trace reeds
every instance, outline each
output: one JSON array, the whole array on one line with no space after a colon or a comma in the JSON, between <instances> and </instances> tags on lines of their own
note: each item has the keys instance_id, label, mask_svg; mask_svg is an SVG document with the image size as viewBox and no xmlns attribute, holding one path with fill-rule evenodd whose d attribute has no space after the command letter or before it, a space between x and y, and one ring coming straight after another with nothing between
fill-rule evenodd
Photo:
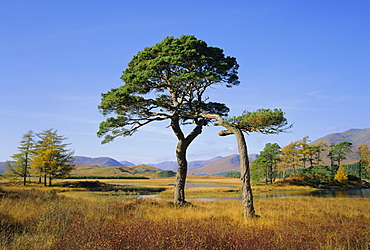
<instances>
[{"instance_id":1,"label":"reeds","mask_svg":"<svg viewBox=\"0 0 370 250\"><path fill-rule=\"evenodd\" d=\"M68 193L70 197L50 191L30 190L6 190L0 199L0 249L368 249L370 234L370 199L334 198L305 198L255 199L255 206L260 219L248 220L243 219L241 202L237 200L229 200L213 202L204 202L196 201L186 206L176 206L164 200L148 199L126 199L115 195L97 196L92 192L84 196Z\"/></svg>"}]
</instances>

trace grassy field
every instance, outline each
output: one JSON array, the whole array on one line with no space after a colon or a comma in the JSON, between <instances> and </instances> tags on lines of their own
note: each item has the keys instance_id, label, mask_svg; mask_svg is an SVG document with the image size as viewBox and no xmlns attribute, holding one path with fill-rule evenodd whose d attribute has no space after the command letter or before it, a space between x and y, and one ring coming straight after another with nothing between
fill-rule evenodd
<instances>
[{"instance_id":1,"label":"grassy field","mask_svg":"<svg viewBox=\"0 0 370 250\"><path fill-rule=\"evenodd\" d=\"M125 189L109 189L105 186L94 191L82 186L41 187L35 184L27 188L1 183L0 188L0 249L344 249L369 249L370 229L370 199L338 198L305 198L301 197L272 199L255 199L256 212L261 218L252 220L243 220L241 200L229 200L208 202L194 201L189 205L180 207L172 204L169 199L160 200L151 198L137 199L140 192L149 190L153 185L137 187L136 191ZM227 192L222 188L193 188L187 190L187 198ZM192 178L191 182L196 183L239 184L238 180L228 179ZM172 194L173 187L167 185L173 184L173 179L151 180L168 189L159 194ZM275 186L256 186L255 192L270 192Z\"/></svg>"}]
</instances>

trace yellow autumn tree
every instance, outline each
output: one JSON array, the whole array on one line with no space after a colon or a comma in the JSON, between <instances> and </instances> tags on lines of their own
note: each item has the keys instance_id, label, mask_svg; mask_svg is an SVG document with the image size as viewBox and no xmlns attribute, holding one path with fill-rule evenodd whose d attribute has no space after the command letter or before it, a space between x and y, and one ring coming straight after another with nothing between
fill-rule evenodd
<instances>
[{"instance_id":1,"label":"yellow autumn tree","mask_svg":"<svg viewBox=\"0 0 370 250\"><path fill-rule=\"evenodd\" d=\"M334 177L335 180L340 182L344 182L348 180L348 175L347 177L345 169L342 164L340 164L340 166L337 171Z\"/></svg>"},{"instance_id":2,"label":"yellow autumn tree","mask_svg":"<svg viewBox=\"0 0 370 250\"><path fill-rule=\"evenodd\" d=\"M308 143L310 142L310 141L308 136L304 136L298 143L297 141L298 150L299 155L300 153L300 159L303 163L303 168L306 168L306 163L310 158L310 154L311 156L312 152Z\"/></svg>"},{"instance_id":3,"label":"yellow autumn tree","mask_svg":"<svg viewBox=\"0 0 370 250\"><path fill-rule=\"evenodd\" d=\"M357 152L360 157L359 163L358 166L358 173L360 179L362 176L362 171L365 170L370 170L370 152L369 148L367 144L360 144L360 146L358 148Z\"/></svg>"},{"instance_id":4,"label":"yellow autumn tree","mask_svg":"<svg viewBox=\"0 0 370 250\"><path fill-rule=\"evenodd\" d=\"M37 135L40 140L36 144L33 157L31 161L31 170L39 176L41 182L41 177L43 177L45 187L47 184L47 177L49 180L49 186L53 185L52 184L52 179L63 178L67 176L71 172L73 168L73 150L67 149L68 144L62 143L66 138L57 134L57 130L49 129L50 130L45 130L38 134Z\"/></svg>"},{"instance_id":5,"label":"yellow autumn tree","mask_svg":"<svg viewBox=\"0 0 370 250\"><path fill-rule=\"evenodd\" d=\"M301 158L299 153L300 145L300 141L295 141L282 148L280 152L281 154L279 158L278 166L278 170L283 173L283 178L285 178L285 172L286 170L290 170L295 174L296 174L296 170L301 166Z\"/></svg>"},{"instance_id":6,"label":"yellow autumn tree","mask_svg":"<svg viewBox=\"0 0 370 250\"><path fill-rule=\"evenodd\" d=\"M366 168L370 170L370 151L367 144L361 144L359 145L357 153L359 154L360 158L360 163Z\"/></svg>"}]
</instances>

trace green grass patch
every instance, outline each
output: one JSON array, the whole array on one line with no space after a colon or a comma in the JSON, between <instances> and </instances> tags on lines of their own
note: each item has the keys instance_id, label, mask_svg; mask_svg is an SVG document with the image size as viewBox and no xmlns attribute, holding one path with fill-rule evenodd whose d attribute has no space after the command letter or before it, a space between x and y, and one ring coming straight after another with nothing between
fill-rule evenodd
<instances>
[{"instance_id":1,"label":"green grass patch","mask_svg":"<svg viewBox=\"0 0 370 250\"><path fill-rule=\"evenodd\" d=\"M150 179L149 177L141 176L70 176L65 179Z\"/></svg>"}]
</instances>

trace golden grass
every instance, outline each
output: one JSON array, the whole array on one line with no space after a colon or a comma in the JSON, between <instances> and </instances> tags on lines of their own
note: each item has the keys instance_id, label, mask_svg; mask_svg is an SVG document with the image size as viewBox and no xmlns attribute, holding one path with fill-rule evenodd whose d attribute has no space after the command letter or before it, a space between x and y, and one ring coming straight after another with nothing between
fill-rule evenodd
<instances>
[{"instance_id":1,"label":"golden grass","mask_svg":"<svg viewBox=\"0 0 370 250\"><path fill-rule=\"evenodd\" d=\"M171 187L159 194L164 200L150 198L138 199L138 193L123 191L86 191L86 189L77 189L57 187L44 187L34 184L26 188L15 185L6 185L0 185L0 249L212 249L356 249L368 249L370 234L370 199L362 198L319 198L305 197L254 199L256 213L261 216L259 219L247 220L243 218L241 200L223 200L209 202L190 200L194 198L236 197L240 195L239 188L221 187L202 187L186 189L186 196L192 203L186 206L176 206L172 204L173 191ZM212 183L229 185L233 183L237 186L239 179L189 177L189 183ZM276 190L298 190L302 187L261 185L254 187L254 194L266 193ZM172 184L173 177L152 180L128 180L129 182L156 183L156 185L145 185L149 188Z\"/></svg>"},{"instance_id":2,"label":"golden grass","mask_svg":"<svg viewBox=\"0 0 370 250\"><path fill-rule=\"evenodd\" d=\"M192 201L192 205L184 206L176 206L164 200L149 199L128 199L118 192L89 192L73 191L57 193L50 188L41 189L6 187L0 200L0 249L368 249L370 233L370 199L336 198L305 198L255 199L255 207L260 219L246 220L242 218L242 206L240 200L226 200L210 202ZM223 192L222 188L195 188L192 194L219 190Z\"/></svg>"}]
</instances>

